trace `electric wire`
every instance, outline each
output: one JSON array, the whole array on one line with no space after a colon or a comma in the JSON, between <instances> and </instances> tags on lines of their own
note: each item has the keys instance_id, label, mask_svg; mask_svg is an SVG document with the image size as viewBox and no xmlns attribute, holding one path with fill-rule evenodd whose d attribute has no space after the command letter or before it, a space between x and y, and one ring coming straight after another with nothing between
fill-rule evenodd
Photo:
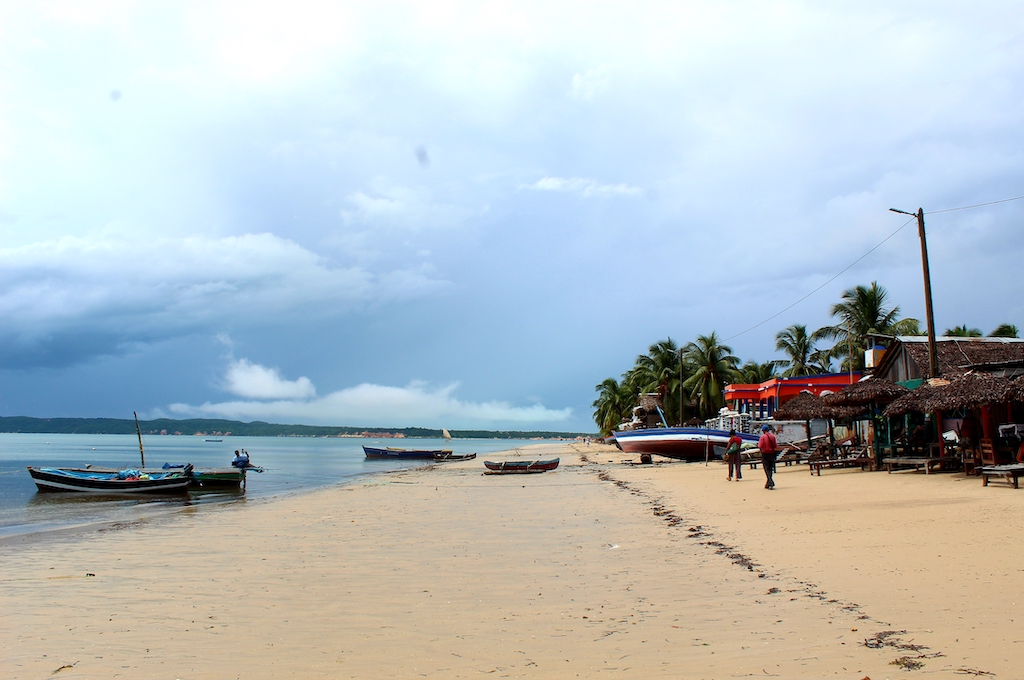
<instances>
[{"instance_id":1,"label":"electric wire","mask_svg":"<svg viewBox=\"0 0 1024 680\"><path fill-rule=\"evenodd\" d=\"M916 216L903 224L888 236L825 282L812 290L802 297L778 312L745 330L728 337L724 341L732 340L758 328L796 306L835 280L884 244L912 222L916 221ZM924 214L936 214L977 208L1024 199L1024 195L977 204L943 209L927 212Z\"/></svg>"},{"instance_id":2,"label":"electric wire","mask_svg":"<svg viewBox=\"0 0 1024 680\"><path fill-rule=\"evenodd\" d=\"M841 275L857 264L892 238L904 228L911 223L916 221L916 217L907 221L884 239L829 279L793 303L778 312L755 325L741 332L728 337L723 341L728 341L752 331L779 316L802 302L835 280Z\"/></svg>"}]
</instances>

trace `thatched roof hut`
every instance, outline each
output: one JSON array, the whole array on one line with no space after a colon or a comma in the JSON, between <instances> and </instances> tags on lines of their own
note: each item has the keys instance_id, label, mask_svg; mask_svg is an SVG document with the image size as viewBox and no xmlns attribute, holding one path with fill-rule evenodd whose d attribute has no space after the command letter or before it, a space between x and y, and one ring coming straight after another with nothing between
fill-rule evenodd
<instances>
[{"instance_id":1,"label":"thatched roof hut","mask_svg":"<svg viewBox=\"0 0 1024 680\"><path fill-rule=\"evenodd\" d=\"M936 339L936 351L941 377L952 379L977 370L1009 376L1020 375L1024 369L1024 340L1015 338L973 338L941 337ZM874 370L874 375L896 381L930 378L928 338L916 336L899 336L890 346Z\"/></svg>"},{"instance_id":2,"label":"thatched roof hut","mask_svg":"<svg viewBox=\"0 0 1024 680\"><path fill-rule=\"evenodd\" d=\"M807 420L832 417L832 410L827 406L822 398L808 391L802 391L773 412L773 417L777 420Z\"/></svg>"},{"instance_id":3,"label":"thatched roof hut","mask_svg":"<svg viewBox=\"0 0 1024 680\"><path fill-rule=\"evenodd\" d=\"M976 372L969 372L947 384L931 386L925 385L893 402L885 411L885 416L895 416L912 411L922 413L953 410L987 404L1003 403L1016 400L1024 401L1024 380L1017 378L1013 379Z\"/></svg>"},{"instance_id":4,"label":"thatched roof hut","mask_svg":"<svg viewBox=\"0 0 1024 680\"><path fill-rule=\"evenodd\" d=\"M892 402L883 410L883 415L887 417L893 417L903 415L910 412L925 413L928 409L927 405L928 399L937 388L926 385L922 386L903 395Z\"/></svg>"},{"instance_id":5,"label":"thatched roof hut","mask_svg":"<svg viewBox=\"0 0 1024 680\"><path fill-rule=\"evenodd\" d=\"M870 377L845 387L833 394L824 396L823 400L825 404L832 407L865 406L869 404L888 404L908 392L907 388L885 379L876 377Z\"/></svg>"}]
</instances>

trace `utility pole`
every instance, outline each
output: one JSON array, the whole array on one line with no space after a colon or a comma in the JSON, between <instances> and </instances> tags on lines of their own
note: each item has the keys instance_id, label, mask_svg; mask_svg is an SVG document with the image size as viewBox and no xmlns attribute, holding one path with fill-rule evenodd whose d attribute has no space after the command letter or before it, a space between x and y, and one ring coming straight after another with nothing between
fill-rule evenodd
<instances>
[{"instance_id":1,"label":"utility pole","mask_svg":"<svg viewBox=\"0 0 1024 680\"><path fill-rule=\"evenodd\" d=\"M929 263L927 247L923 207L915 213L911 213L890 207L890 211L913 216L917 218L919 235L921 246L925 299L929 355L929 378L935 378L939 377L934 318L933 313Z\"/></svg>"},{"instance_id":2,"label":"utility pole","mask_svg":"<svg viewBox=\"0 0 1024 680\"><path fill-rule=\"evenodd\" d=\"M684 425L683 419L684 413L684 399L683 376L683 347L680 345L679 352L679 366L680 374L679 378L680 384L680 394L679 427L683 427Z\"/></svg>"}]
</instances>

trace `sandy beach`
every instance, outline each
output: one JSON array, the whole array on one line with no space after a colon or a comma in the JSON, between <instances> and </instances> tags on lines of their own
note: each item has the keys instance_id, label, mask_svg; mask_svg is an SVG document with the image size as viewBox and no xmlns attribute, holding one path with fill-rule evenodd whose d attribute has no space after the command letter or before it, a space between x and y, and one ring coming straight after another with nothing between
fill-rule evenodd
<instances>
[{"instance_id":1,"label":"sandy beach","mask_svg":"<svg viewBox=\"0 0 1024 680\"><path fill-rule=\"evenodd\" d=\"M1023 570L1024 491L955 474L830 471L812 477L805 466L780 467L775 491L764 490L761 470L745 470L743 482L727 482L722 464L625 465L630 457L611 447L547 444L525 450L530 457L562 456L560 469L540 475L483 476L480 460L375 476L350 485L123 525L106 526L0 545L3 648L0 672L6 678L275 678L478 677L883 678L926 673L930 677L1019 677L1024 644L1015 591Z\"/></svg>"}]
</instances>

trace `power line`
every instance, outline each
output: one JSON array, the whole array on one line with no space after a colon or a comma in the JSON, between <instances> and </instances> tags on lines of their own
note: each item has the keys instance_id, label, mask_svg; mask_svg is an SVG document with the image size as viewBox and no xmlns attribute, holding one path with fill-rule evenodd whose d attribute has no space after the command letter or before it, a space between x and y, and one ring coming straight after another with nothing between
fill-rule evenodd
<instances>
[{"instance_id":1,"label":"power line","mask_svg":"<svg viewBox=\"0 0 1024 680\"><path fill-rule=\"evenodd\" d=\"M915 221L916 217L904 223L888 236L825 282L796 301L778 312L745 330L724 339L725 342L741 336L763 325L796 306L835 280L841 275L857 264L893 237L909 224ZM935 214L970 209L1014 201L1024 199L1023 195L984 203L931 211L925 214Z\"/></svg>"},{"instance_id":2,"label":"power line","mask_svg":"<svg viewBox=\"0 0 1024 680\"><path fill-rule=\"evenodd\" d=\"M927 212L925 214L933 214L970 209L1008 202L1024 199L1024 195L1016 197L998 200L980 204L944 209Z\"/></svg>"},{"instance_id":3,"label":"power line","mask_svg":"<svg viewBox=\"0 0 1024 680\"><path fill-rule=\"evenodd\" d=\"M755 325L741 332L727 338L723 341L727 341L745 334L761 326L782 314L805 300L835 280L841 275L850 269L876 250L893 237L909 224L916 221L916 217L905 222L897 229L884 239L847 266L838 272L831 278L790 305Z\"/></svg>"}]
</instances>

